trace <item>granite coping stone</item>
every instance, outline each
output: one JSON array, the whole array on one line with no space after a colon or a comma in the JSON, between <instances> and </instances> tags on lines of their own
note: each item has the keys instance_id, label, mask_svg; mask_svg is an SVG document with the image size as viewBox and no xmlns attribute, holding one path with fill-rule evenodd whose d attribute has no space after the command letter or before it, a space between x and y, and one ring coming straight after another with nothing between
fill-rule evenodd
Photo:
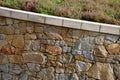
<instances>
[{"instance_id":1,"label":"granite coping stone","mask_svg":"<svg viewBox=\"0 0 120 80\"><path fill-rule=\"evenodd\" d=\"M120 35L120 26L118 25L114 25L101 23L88 21L73 19L61 17L54 16L42 14L31 12L19 10L8 8L4 7L0 7L0 16L8 17L18 19L24 20L31 21L39 23L47 24L57 26L71 28L76 29L80 29L85 30L98 32L103 33L113 34L116 35Z\"/></svg>"}]
</instances>

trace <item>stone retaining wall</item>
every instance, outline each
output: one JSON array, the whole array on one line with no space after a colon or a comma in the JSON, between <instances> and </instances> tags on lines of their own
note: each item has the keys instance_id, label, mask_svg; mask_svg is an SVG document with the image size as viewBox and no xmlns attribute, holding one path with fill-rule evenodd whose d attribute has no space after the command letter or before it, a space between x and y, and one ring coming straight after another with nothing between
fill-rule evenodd
<instances>
[{"instance_id":1,"label":"stone retaining wall","mask_svg":"<svg viewBox=\"0 0 120 80\"><path fill-rule=\"evenodd\" d=\"M50 25L42 23L39 23L21 20L5 17L0 16L0 21L0 80L120 80L120 37L117 32L117 35L107 34L99 32L87 31L88 30L75 29L66 27L62 27L54 25ZM87 24L88 28L86 29L92 29ZM66 24L70 26L73 25L71 22L71 24L72 25ZM54 24L58 24L56 23L51 23ZM110 33L114 33L114 30L113 32Z\"/></svg>"}]
</instances>

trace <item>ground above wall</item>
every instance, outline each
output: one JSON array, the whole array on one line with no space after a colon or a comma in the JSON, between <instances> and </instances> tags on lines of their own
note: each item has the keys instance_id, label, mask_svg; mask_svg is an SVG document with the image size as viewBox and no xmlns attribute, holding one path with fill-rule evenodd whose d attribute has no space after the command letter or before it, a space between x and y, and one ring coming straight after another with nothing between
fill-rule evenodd
<instances>
[{"instance_id":1,"label":"ground above wall","mask_svg":"<svg viewBox=\"0 0 120 80\"><path fill-rule=\"evenodd\" d=\"M100 23L96 23L85 21L71 19L51 16L22 11L16 10L0 7L0 80L120 80L120 30L120 26L105 24Z\"/></svg>"}]
</instances>

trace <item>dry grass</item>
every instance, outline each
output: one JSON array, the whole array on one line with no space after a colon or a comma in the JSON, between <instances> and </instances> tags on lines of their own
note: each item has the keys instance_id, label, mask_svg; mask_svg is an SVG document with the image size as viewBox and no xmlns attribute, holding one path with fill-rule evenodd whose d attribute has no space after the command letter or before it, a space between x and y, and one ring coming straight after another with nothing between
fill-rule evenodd
<instances>
[{"instance_id":1,"label":"dry grass","mask_svg":"<svg viewBox=\"0 0 120 80\"><path fill-rule=\"evenodd\" d=\"M92 21L100 22L104 23L115 24L120 25L120 5L119 0L1 0L0 3L1 6L3 6L19 9L30 11L34 11L34 12L46 14L60 16L72 18L87 20Z\"/></svg>"}]
</instances>

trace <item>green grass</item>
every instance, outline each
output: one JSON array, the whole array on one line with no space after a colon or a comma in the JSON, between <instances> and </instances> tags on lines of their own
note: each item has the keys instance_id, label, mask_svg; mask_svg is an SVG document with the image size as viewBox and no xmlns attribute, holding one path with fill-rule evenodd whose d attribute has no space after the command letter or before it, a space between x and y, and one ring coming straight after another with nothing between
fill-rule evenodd
<instances>
[{"instance_id":1,"label":"green grass","mask_svg":"<svg viewBox=\"0 0 120 80\"><path fill-rule=\"evenodd\" d=\"M87 20L92 21L105 23L112 24L120 25L120 0L1 0L0 2L0 6L2 6L18 9L24 10L31 11L44 14L59 16L78 19L84 20Z\"/></svg>"}]
</instances>

